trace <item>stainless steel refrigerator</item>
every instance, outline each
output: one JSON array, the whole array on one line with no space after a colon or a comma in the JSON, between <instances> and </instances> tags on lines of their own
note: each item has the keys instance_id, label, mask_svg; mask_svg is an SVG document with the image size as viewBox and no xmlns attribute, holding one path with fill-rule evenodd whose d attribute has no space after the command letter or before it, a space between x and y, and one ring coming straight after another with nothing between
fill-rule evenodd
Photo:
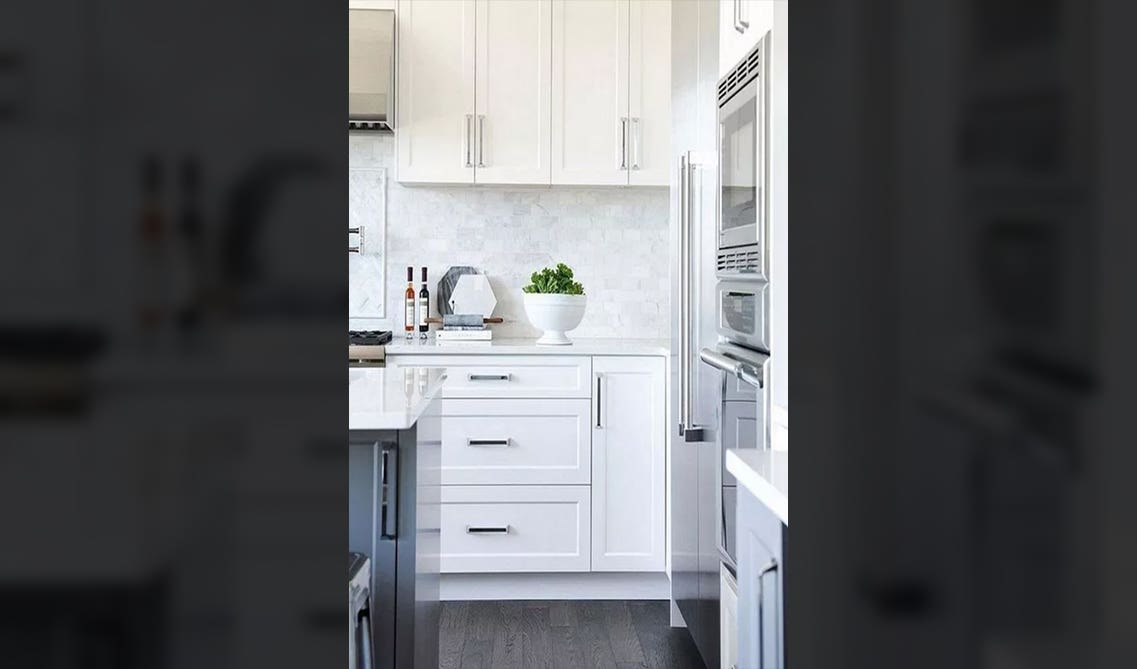
<instances>
[{"instance_id":1,"label":"stainless steel refrigerator","mask_svg":"<svg viewBox=\"0 0 1137 669\"><path fill-rule=\"evenodd\" d=\"M718 341L714 321L714 263L716 243L717 173L717 123L718 3L678 0L672 7L672 144L675 162L671 182L671 302L672 306L670 424L671 567L672 597L707 667L719 667L719 561L714 520L717 479L718 448L713 428L718 422L718 408L721 402L722 374L699 362L698 351Z\"/></svg>"}]
</instances>

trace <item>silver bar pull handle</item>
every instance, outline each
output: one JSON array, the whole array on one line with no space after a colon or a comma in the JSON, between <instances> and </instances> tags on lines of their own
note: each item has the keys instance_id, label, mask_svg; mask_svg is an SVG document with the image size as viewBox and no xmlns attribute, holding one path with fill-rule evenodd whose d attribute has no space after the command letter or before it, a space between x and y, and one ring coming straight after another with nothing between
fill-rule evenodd
<instances>
[{"instance_id":1,"label":"silver bar pull handle","mask_svg":"<svg viewBox=\"0 0 1137 669\"><path fill-rule=\"evenodd\" d=\"M381 537L385 539L398 539L398 463L396 445L389 448L382 448L380 454L379 492L380 514L380 529Z\"/></svg>"},{"instance_id":2,"label":"silver bar pull handle","mask_svg":"<svg viewBox=\"0 0 1137 669\"><path fill-rule=\"evenodd\" d=\"M498 526L471 526L467 525L465 529L467 534L508 534L510 530L510 525Z\"/></svg>"},{"instance_id":3,"label":"silver bar pull handle","mask_svg":"<svg viewBox=\"0 0 1137 669\"><path fill-rule=\"evenodd\" d=\"M511 380L511 374L509 373L494 374L474 373L469 373L467 377L469 381L507 381Z\"/></svg>"},{"instance_id":4,"label":"silver bar pull handle","mask_svg":"<svg viewBox=\"0 0 1137 669\"><path fill-rule=\"evenodd\" d=\"M464 118L464 161L465 167L473 167L472 157L471 136L473 116L472 114L466 114Z\"/></svg>"},{"instance_id":5,"label":"silver bar pull handle","mask_svg":"<svg viewBox=\"0 0 1137 669\"><path fill-rule=\"evenodd\" d=\"M640 170L640 154L641 148L639 124L640 120L637 116L630 119L632 126L631 132L632 152L632 163L631 170Z\"/></svg>"},{"instance_id":6,"label":"silver bar pull handle","mask_svg":"<svg viewBox=\"0 0 1137 669\"><path fill-rule=\"evenodd\" d=\"M764 582L763 578L765 574L777 570L778 564L776 560L771 558L766 564L760 567L756 579L757 583L758 617L758 651L759 661L764 664L765 651L764 622Z\"/></svg>"},{"instance_id":7,"label":"silver bar pull handle","mask_svg":"<svg viewBox=\"0 0 1137 669\"><path fill-rule=\"evenodd\" d=\"M627 133L628 117L620 117L620 142L619 155L620 159L619 164L619 170L627 170Z\"/></svg>"},{"instance_id":8,"label":"silver bar pull handle","mask_svg":"<svg viewBox=\"0 0 1137 669\"><path fill-rule=\"evenodd\" d=\"M600 374L596 374L596 405L595 428L602 428L601 416L602 400L601 392L602 382L602 377Z\"/></svg>"},{"instance_id":9,"label":"silver bar pull handle","mask_svg":"<svg viewBox=\"0 0 1137 669\"><path fill-rule=\"evenodd\" d=\"M477 447L494 446L507 447L511 445L511 438L497 439L485 439L467 438L466 442L468 447Z\"/></svg>"},{"instance_id":10,"label":"silver bar pull handle","mask_svg":"<svg viewBox=\"0 0 1137 669\"><path fill-rule=\"evenodd\" d=\"M478 115L477 146L477 154L478 158L477 163L477 167L486 167L484 160L485 126L485 115Z\"/></svg>"},{"instance_id":11,"label":"silver bar pull handle","mask_svg":"<svg viewBox=\"0 0 1137 669\"><path fill-rule=\"evenodd\" d=\"M744 32L750 27L747 0L736 0L738 20L737 20L741 28L740 32Z\"/></svg>"}]
</instances>

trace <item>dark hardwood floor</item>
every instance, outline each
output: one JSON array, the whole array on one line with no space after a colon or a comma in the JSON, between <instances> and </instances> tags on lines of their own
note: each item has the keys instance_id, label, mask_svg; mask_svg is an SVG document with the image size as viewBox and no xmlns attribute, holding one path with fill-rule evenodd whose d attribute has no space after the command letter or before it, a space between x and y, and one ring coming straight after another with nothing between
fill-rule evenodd
<instances>
[{"instance_id":1,"label":"dark hardwood floor","mask_svg":"<svg viewBox=\"0 0 1137 669\"><path fill-rule=\"evenodd\" d=\"M664 601L451 601L442 603L439 669L600 669L706 669L686 630L669 628L668 602Z\"/></svg>"}]
</instances>

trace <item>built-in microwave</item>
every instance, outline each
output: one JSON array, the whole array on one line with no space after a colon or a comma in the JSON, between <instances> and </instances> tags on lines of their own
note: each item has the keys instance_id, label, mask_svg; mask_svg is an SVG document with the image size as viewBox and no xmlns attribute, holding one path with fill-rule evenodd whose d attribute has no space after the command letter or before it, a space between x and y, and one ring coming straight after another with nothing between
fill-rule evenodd
<instances>
[{"instance_id":1,"label":"built-in microwave","mask_svg":"<svg viewBox=\"0 0 1137 669\"><path fill-rule=\"evenodd\" d=\"M769 276L768 241L769 218L768 63L770 36L767 32L733 70L718 82L719 168L720 187L719 197L717 255L717 274L726 277L732 276L767 280Z\"/></svg>"}]
</instances>

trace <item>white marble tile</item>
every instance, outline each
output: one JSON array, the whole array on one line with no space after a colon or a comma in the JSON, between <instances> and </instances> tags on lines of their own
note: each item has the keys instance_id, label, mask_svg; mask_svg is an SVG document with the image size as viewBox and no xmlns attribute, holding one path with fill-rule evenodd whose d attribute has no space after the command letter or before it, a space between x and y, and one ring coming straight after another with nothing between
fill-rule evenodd
<instances>
[{"instance_id":1,"label":"white marble tile","mask_svg":"<svg viewBox=\"0 0 1137 669\"><path fill-rule=\"evenodd\" d=\"M370 215L366 207L376 200L364 191L373 186L367 179L373 168L389 169L386 187L386 298L389 304L401 304L406 265L415 265L416 291L419 266L427 266L433 291L438 278L452 265L475 265L488 274L499 300L495 313L507 322L494 327L497 337L532 337L540 334L525 318L521 290L532 272L560 261L573 266L589 297L583 323L571 334L582 337L669 337L668 192L662 188L402 186L394 178L394 136L355 134L349 136L352 216L365 221ZM388 309L386 320L365 309L383 302L378 292L383 269L365 256L350 261L351 328L401 328L401 309Z\"/></svg>"}]
</instances>

